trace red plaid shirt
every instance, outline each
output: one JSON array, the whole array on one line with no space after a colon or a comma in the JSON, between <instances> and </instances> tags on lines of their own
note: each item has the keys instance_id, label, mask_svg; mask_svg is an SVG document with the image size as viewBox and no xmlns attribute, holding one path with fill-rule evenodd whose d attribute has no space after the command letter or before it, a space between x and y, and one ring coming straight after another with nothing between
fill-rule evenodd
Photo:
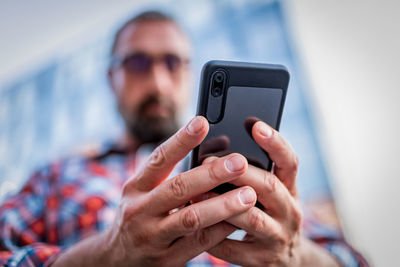
<instances>
[{"instance_id":1,"label":"red plaid shirt","mask_svg":"<svg viewBox=\"0 0 400 267\"><path fill-rule=\"evenodd\" d=\"M83 239L101 231L110 225L115 215L120 196L120 190L124 181L132 174L145 157L140 151L134 154L110 147L95 155L89 156L74 157L56 162L38 171L28 180L19 193L8 198L0 207L0 266L49 266L61 251ZM320 222L313 217L312 213L306 211L303 229L303 233L332 253L345 266L367 266L365 260L345 242L339 229ZM189 262L187 266L229 266L231 265L206 253L203 253Z\"/></svg>"}]
</instances>

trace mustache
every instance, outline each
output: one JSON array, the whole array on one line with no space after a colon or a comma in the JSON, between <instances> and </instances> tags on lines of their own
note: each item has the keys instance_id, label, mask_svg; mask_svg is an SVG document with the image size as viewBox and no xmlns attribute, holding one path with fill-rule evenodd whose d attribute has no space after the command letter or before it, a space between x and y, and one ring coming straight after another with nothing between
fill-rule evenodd
<instances>
[{"instance_id":1,"label":"mustache","mask_svg":"<svg viewBox=\"0 0 400 267\"><path fill-rule=\"evenodd\" d=\"M144 99L138 108L137 113L143 115L148 107L154 104L160 105L167 108L174 116L175 112L175 106L173 102L169 98L159 95L153 94Z\"/></svg>"}]
</instances>

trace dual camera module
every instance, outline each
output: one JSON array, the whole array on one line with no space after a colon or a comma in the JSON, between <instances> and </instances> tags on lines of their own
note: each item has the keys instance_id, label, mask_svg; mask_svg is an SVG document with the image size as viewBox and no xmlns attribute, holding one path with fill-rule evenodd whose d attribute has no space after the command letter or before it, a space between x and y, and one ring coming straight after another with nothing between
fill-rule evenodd
<instances>
[{"instance_id":1,"label":"dual camera module","mask_svg":"<svg viewBox=\"0 0 400 267\"><path fill-rule=\"evenodd\" d=\"M211 95L215 97L219 97L223 95L226 78L226 73L221 70L217 70L217 71L213 73L212 78L211 91Z\"/></svg>"},{"instance_id":2,"label":"dual camera module","mask_svg":"<svg viewBox=\"0 0 400 267\"><path fill-rule=\"evenodd\" d=\"M222 108L224 105L224 95L226 90L227 84L227 75L225 71L221 69L216 69L211 75L210 85L209 90L209 94L207 106L207 112L206 116L210 123L217 123L223 116L223 112Z\"/></svg>"}]
</instances>

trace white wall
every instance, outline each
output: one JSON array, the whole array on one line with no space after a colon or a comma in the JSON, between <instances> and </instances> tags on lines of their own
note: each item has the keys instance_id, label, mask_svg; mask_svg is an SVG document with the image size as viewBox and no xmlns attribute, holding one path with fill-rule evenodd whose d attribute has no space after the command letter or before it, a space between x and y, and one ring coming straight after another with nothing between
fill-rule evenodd
<instances>
[{"instance_id":1,"label":"white wall","mask_svg":"<svg viewBox=\"0 0 400 267\"><path fill-rule=\"evenodd\" d=\"M12 80L24 73L35 69L35 65L40 65L57 56L81 46L113 27L131 13L134 8L144 5L146 0L120 0L116 1L100 0L74 0L62 1L40 0L31 1L21 0L1 0L0 5L0 83ZM151 0L152 3L163 2L158 0Z\"/></svg>"},{"instance_id":2,"label":"white wall","mask_svg":"<svg viewBox=\"0 0 400 267\"><path fill-rule=\"evenodd\" d=\"M398 206L400 199L399 189L400 183L399 143L400 131L400 69L398 65L400 61L400 3L396 1L354 1L288 0L286 7L293 32L293 38L298 44L298 54L300 55L311 85L309 89L315 104L314 113L318 120L318 131L330 173L334 180L334 191L347 235L356 246L365 252L375 266L399 266L398 254L400 233L400 210Z\"/></svg>"},{"instance_id":3,"label":"white wall","mask_svg":"<svg viewBox=\"0 0 400 267\"><path fill-rule=\"evenodd\" d=\"M399 28L400 20L398 4L394 1L356 1L286 0L286 6L294 36L293 40L298 43L298 51L310 80L310 94L316 105L314 113L317 119L319 134L330 172L334 180L334 190L347 235L354 244L368 255L377 266L394 266L396 262L395 255L399 236L400 214L397 205L400 201L398 193L400 166L398 152L400 148L399 117L400 111L396 104L400 99L399 86L400 80L397 65L400 60ZM15 77L67 49L72 49L86 42L88 33L92 37L111 26L133 8L146 1L120 0L116 2L104 0L64 1L39 0L35 1L2 0L0 6L0 84Z\"/></svg>"}]
</instances>

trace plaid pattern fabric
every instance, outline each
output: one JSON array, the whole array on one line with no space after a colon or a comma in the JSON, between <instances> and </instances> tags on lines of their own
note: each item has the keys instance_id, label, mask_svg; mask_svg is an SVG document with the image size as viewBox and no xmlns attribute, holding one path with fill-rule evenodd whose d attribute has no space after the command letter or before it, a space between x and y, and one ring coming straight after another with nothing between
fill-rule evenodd
<instances>
[{"instance_id":1,"label":"plaid pattern fabric","mask_svg":"<svg viewBox=\"0 0 400 267\"><path fill-rule=\"evenodd\" d=\"M7 199L0 208L0 266L49 266L62 250L85 238L101 231L110 225L115 215L120 196L120 190L124 181L133 173L149 154L140 150L135 154L120 151L111 146L107 146L97 155L74 157L56 162L40 170L33 175L19 193ZM305 217L303 231L307 236L325 248L342 262L344 266L367 266L365 260L344 241L340 231L320 223L306 212ZM189 262L187 266L233 266L204 252Z\"/></svg>"}]
</instances>

